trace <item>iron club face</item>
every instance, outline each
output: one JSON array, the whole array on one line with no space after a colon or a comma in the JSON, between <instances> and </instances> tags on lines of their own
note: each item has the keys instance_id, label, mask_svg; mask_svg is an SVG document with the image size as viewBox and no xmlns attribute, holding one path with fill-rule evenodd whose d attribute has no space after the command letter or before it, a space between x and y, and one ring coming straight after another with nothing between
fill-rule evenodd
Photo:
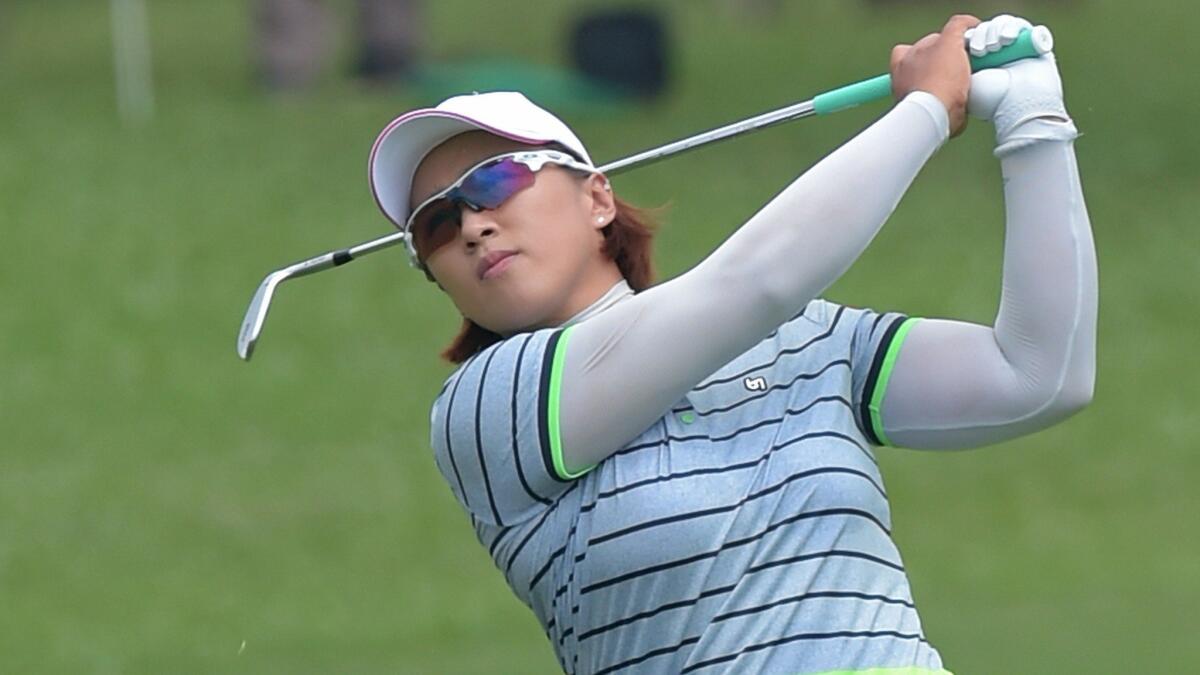
<instances>
[{"instance_id":1,"label":"iron club face","mask_svg":"<svg viewBox=\"0 0 1200 675\"><path fill-rule=\"evenodd\" d=\"M248 361L251 357L255 346L262 329L276 286L288 277L283 270L278 270L267 275L257 288L243 319L237 342L238 355L244 360Z\"/></svg>"}]
</instances>

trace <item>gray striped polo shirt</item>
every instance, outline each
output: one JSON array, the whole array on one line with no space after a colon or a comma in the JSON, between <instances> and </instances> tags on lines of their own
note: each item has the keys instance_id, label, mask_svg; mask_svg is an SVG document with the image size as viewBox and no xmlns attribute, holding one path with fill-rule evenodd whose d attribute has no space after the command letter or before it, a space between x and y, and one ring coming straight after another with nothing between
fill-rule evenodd
<instances>
[{"instance_id":1,"label":"gray striped polo shirt","mask_svg":"<svg viewBox=\"0 0 1200 675\"><path fill-rule=\"evenodd\" d=\"M581 476L567 476L557 444L557 373L570 327L514 335L473 357L452 374L433 405L431 434L437 464L510 587L536 614L566 673L789 673L861 672L916 673L944 672L938 653L925 639L899 552L893 541L887 494L871 447L882 442L877 412L896 351L913 319L814 300L802 313L703 381L641 435Z\"/></svg>"}]
</instances>

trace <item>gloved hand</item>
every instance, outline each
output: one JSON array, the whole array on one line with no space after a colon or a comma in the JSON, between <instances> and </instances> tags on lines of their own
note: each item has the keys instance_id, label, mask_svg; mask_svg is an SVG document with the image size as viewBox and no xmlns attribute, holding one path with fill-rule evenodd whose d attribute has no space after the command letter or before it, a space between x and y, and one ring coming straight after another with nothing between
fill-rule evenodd
<instances>
[{"instance_id":1,"label":"gloved hand","mask_svg":"<svg viewBox=\"0 0 1200 675\"><path fill-rule=\"evenodd\" d=\"M1071 140L1079 135L1065 108L1061 81L1053 53L1048 53L1038 58L1024 59L1002 67L979 71L972 76L967 112L974 117L993 122L996 133L996 156L1001 157L1025 146L1044 140ZM972 56L981 56L1013 43L1021 30L1033 27L1027 20L1009 15L999 15L967 31L964 37Z\"/></svg>"}]
</instances>

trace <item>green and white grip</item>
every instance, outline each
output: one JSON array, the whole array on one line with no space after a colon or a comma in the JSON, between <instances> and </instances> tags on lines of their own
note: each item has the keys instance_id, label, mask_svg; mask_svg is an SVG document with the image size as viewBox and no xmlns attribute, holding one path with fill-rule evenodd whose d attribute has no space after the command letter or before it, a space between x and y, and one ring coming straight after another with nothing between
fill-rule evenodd
<instances>
[{"instance_id":1,"label":"green and white grip","mask_svg":"<svg viewBox=\"0 0 1200 675\"><path fill-rule=\"evenodd\" d=\"M822 115L836 112L867 103L891 97L891 74L884 74L879 76L848 85L820 94L813 99L815 114ZM1053 50L1053 37L1049 29L1044 26L1037 26L1031 29L1024 29L1013 43L1004 47L997 51L979 57L971 56L970 60L972 72L1001 66L1026 58L1036 58Z\"/></svg>"}]
</instances>

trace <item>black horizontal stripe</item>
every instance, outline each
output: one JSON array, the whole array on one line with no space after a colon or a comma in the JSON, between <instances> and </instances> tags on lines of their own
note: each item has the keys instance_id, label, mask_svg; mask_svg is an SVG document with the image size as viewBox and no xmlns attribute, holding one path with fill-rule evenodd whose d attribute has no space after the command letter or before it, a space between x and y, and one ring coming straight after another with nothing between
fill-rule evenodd
<instances>
[{"instance_id":1,"label":"black horizontal stripe","mask_svg":"<svg viewBox=\"0 0 1200 675\"><path fill-rule=\"evenodd\" d=\"M835 508L799 513L771 524L757 534L724 543L716 549L632 571L594 583L581 589L582 595L640 577L714 557L725 551L755 542L771 532L787 525L807 519L839 515L865 518L878 526L883 532L888 533L887 528L871 513L857 509L843 508Z\"/></svg>"},{"instance_id":2,"label":"black horizontal stripe","mask_svg":"<svg viewBox=\"0 0 1200 675\"><path fill-rule=\"evenodd\" d=\"M529 583L529 589L532 590L549 570L555 561L564 554L568 545L564 545L551 554L544 564L535 574ZM576 525L573 524L565 537L568 541L576 533Z\"/></svg>"},{"instance_id":3,"label":"black horizontal stripe","mask_svg":"<svg viewBox=\"0 0 1200 675\"><path fill-rule=\"evenodd\" d=\"M580 642L608 631L652 617L666 611L692 606L705 599L725 594L735 589L738 583L706 590L693 597L663 604L583 632L578 638ZM793 556L760 564L747 568L740 577L738 584L747 577L760 571L786 565L818 559L834 557L845 557L869 560L903 572L903 567L877 557L855 551L831 550ZM578 606L572 608L573 613L578 613Z\"/></svg>"},{"instance_id":4,"label":"black horizontal stripe","mask_svg":"<svg viewBox=\"0 0 1200 675\"><path fill-rule=\"evenodd\" d=\"M594 537L588 540L588 546L597 545L633 533L659 526L737 510L749 502L775 493L796 481L818 475L840 473L863 477L882 493L871 477L861 471L839 467L823 467L793 474L776 484L751 494L732 504L673 515L642 522L635 525ZM809 438L820 436L833 435L837 432L822 432L805 436ZM794 442L806 439L802 437ZM765 457L758 461L765 461Z\"/></svg>"},{"instance_id":5,"label":"black horizontal stripe","mask_svg":"<svg viewBox=\"0 0 1200 675\"><path fill-rule=\"evenodd\" d=\"M557 602L558 598L562 596L569 588L571 583L574 579L575 573L572 571L569 575L565 584L555 591L552 602Z\"/></svg>"},{"instance_id":6,"label":"black horizontal stripe","mask_svg":"<svg viewBox=\"0 0 1200 675\"><path fill-rule=\"evenodd\" d=\"M625 625L649 618L666 611L692 606L704 599L725 594L736 588L737 584L730 585L709 589L692 598L666 603L657 607L634 614L587 631L580 634L579 641L581 642L595 636Z\"/></svg>"},{"instance_id":7,"label":"black horizontal stripe","mask_svg":"<svg viewBox=\"0 0 1200 675\"><path fill-rule=\"evenodd\" d=\"M574 632L574 628L567 628L560 636L558 641L560 646L564 645L567 638L571 636Z\"/></svg>"},{"instance_id":8,"label":"black horizontal stripe","mask_svg":"<svg viewBox=\"0 0 1200 675\"><path fill-rule=\"evenodd\" d=\"M920 640L921 636L917 634L910 634L893 631L834 631L819 633L807 633L797 634L774 640L749 646L736 653L721 656L692 664L681 671L681 675L714 665L734 660L742 655L781 645L803 640L817 640L847 638L874 638L885 637L906 640Z\"/></svg>"},{"instance_id":9,"label":"black horizontal stripe","mask_svg":"<svg viewBox=\"0 0 1200 675\"><path fill-rule=\"evenodd\" d=\"M588 546L593 546L641 531L655 527L728 512L735 510L744 504L745 500L734 504L688 512L641 522L635 525L601 535L588 540Z\"/></svg>"},{"instance_id":10,"label":"black horizontal stripe","mask_svg":"<svg viewBox=\"0 0 1200 675\"><path fill-rule=\"evenodd\" d=\"M621 486L598 494L595 501L581 507L580 512L585 513L592 511L601 501L625 492L649 485L698 476L726 473L754 467L761 463L758 459L742 463L698 469L645 479Z\"/></svg>"},{"instance_id":11,"label":"black horizontal stripe","mask_svg":"<svg viewBox=\"0 0 1200 675\"><path fill-rule=\"evenodd\" d=\"M803 316L807 310L807 304L801 311L782 323L768 334L764 339L764 341L774 338L779 333L782 326L786 325Z\"/></svg>"},{"instance_id":12,"label":"black horizontal stripe","mask_svg":"<svg viewBox=\"0 0 1200 675\"><path fill-rule=\"evenodd\" d=\"M511 569L517 558L528 543L533 537L548 518L553 512L553 508L545 510L538 521L525 535L514 549L505 566L505 571L506 577L511 571Z\"/></svg>"},{"instance_id":13,"label":"black horizontal stripe","mask_svg":"<svg viewBox=\"0 0 1200 675\"><path fill-rule=\"evenodd\" d=\"M768 449L768 453L758 458L741 463L697 469L644 479L599 493L594 501L581 507L580 513L592 512L599 502L625 492L649 485L690 477L733 472L759 465L774 451L784 449L793 443L817 437L836 437L854 442L854 439L836 432L818 432L814 434L805 434ZM868 474L845 468L845 471L861 475L869 480L877 492L887 500L887 493ZM865 448L858 448L865 452Z\"/></svg>"},{"instance_id":14,"label":"black horizontal stripe","mask_svg":"<svg viewBox=\"0 0 1200 675\"><path fill-rule=\"evenodd\" d=\"M920 634L909 634L896 631L855 631L845 630L841 631L802 633L748 646L736 653L719 656L695 663L681 670L681 675L714 665L735 660L744 654L760 651L764 649L803 640L814 640L856 638L877 638L884 637L908 640L923 640ZM702 636L692 636L673 645L657 648L638 656L606 667L596 671L596 675L606 674L642 663L650 659L676 652L685 647L698 643Z\"/></svg>"},{"instance_id":15,"label":"black horizontal stripe","mask_svg":"<svg viewBox=\"0 0 1200 675\"><path fill-rule=\"evenodd\" d=\"M673 646L655 649L640 656L617 663L596 671L594 675L602 675L633 666L656 657L676 652L683 647L699 642L700 636L685 639L685 640Z\"/></svg>"},{"instance_id":16,"label":"black horizontal stripe","mask_svg":"<svg viewBox=\"0 0 1200 675\"><path fill-rule=\"evenodd\" d=\"M777 485L743 499L742 504L753 499L763 496L798 479L826 473L842 473L859 476L867 480L878 493L886 500L887 496L882 487L869 475L860 471L843 467L824 467L794 474L790 476ZM854 439L839 432L827 431L801 435L770 448L763 456L747 464L753 465L764 461L776 451L806 440L829 437L838 438L850 442L874 464L878 465L873 456ZM587 557L587 547L585 550L576 556L574 562L579 564ZM580 513L591 511L600 499L599 495L594 503L581 508ZM615 538L608 535L601 535L601 540L591 539L586 543L590 545L600 543L603 538ZM710 512L696 512L695 517L710 515L720 511L708 510ZM668 518L679 519L687 514L678 514ZM734 505L725 509L735 508L739 505Z\"/></svg>"},{"instance_id":17,"label":"black horizontal stripe","mask_svg":"<svg viewBox=\"0 0 1200 675\"><path fill-rule=\"evenodd\" d=\"M900 572L904 572L903 566L879 557L856 551L834 549L817 553L802 554L757 564L746 569L745 574L749 574L775 567L825 557L844 557L865 560L889 567Z\"/></svg>"},{"instance_id":18,"label":"black horizontal stripe","mask_svg":"<svg viewBox=\"0 0 1200 675\"><path fill-rule=\"evenodd\" d=\"M879 324L887 315L887 313L879 313L877 315L872 323L872 327L869 334L873 335Z\"/></svg>"},{"instance_id":19,"label":"black horizontal stripe","mask_svg":"<svg viewBox=\"0 0 1200 675\"><path fill-rule=\"evenodd\" d=\"M812 345L828 338L833 334L846 307L839 306L834 317L826 331L814 337L804 344L791 348L778 351L770 362L752 367L733 375L704 382L694 388L693 392L700 391L716 385L740 380L741 378L761 369L772 367L784 356L800 353ZM798 318L804 314L802 312L788 321ZM778 332L772 332L772 336Z\"/></svg>"},{"instance_id":20,"label":"black horizontal stripe","mask_svg":"<svg viewBox=\"0 0 1200 675\"><path fill-rule=\"evenodd\" d=\"M539 519L530 530L529 530L515 549L505 565L505 575L508 576L515 561L526 545L537 533L549 517L554 514L564 499L577 487L578 483L574 483L555 500L552 506L544 511Z\"/></svg>"},{"instance_id":21,"label":"black horizontal stripe","mask_svg":"<svg viewBox=\"0 0 1200 675\"><path fill-rule=\"evenodd\" d=\"M787 604L797 603L812 599L823 599L827 598L844 599L852 599L881 602L887 604L898 604L915 610L913 603L902 599L891 598L887 596L848 591L816 591L803 594L790 596L764 605L746 608L714 616L709 623L716 623L734 618L751 615Z\"/></svg>"},{"instance_id":22,"label":"black horizontal stripe","mask_svg":"<svg viewBox=\"0 0 1200 675\"><path fill-rule=\"evenodd\" d=\"M675 437L666 435L660 439L626 447L612 454L611 456L618 456L630 454L640 451L664 445L669 441L686 440L692 440L708 438L710 437L703 435L683 437Z\"/></svg>"},{"instance_id":23,"label":"black horizontal stripe","mask_svg":"<svg viewBox=\"0 0 1200 675\"><path fill-rule=\"evenodd\" d=\"M495 552L499 544L513 528L510 526L506 526L501 528L489 546L489 556L495 559Z\"/></svg>"},{"instance_id":24,"label":"black horizontal stripe","mask_svg":"<svg viewBox=\"0 0 1200 675\"><path fill-rule=\"evenodd\" d=\"M723 436L714 436L706 434L699 434L683 436L675 436L667 435L661 439L625 448L613 454L613 456L625 455L659 446L665 445L670 442L680 443L692 441L705 440L714 443L723 442L757 429L782 422L787 416L804 412L817 403L829 401L838 401L853 410L851 402L839 396L827 396L816 399L812 402L798 409L786 409L783 416L760 421L748 426L737 429ZM864 453L875 463L875 459L860 446Z\"/></svg>"},{"instance_id":25,"label":"black horizontal stripe","mask_svg":"<svg viewBox=\"0 0 1200 675\"><path fill-rule=\"evenodd\" d=\"M693 412L698 416L706 416L714 414L727 412L769 395L775 391L789 389L798 382L817 379L836 366L852 367L848 359L838 359L830 362L818 370L810 373L802 373L795 376L790 381L773 385L762 391L723 407L701 410L697 409Z\"/></svg>"}]
</instances>

